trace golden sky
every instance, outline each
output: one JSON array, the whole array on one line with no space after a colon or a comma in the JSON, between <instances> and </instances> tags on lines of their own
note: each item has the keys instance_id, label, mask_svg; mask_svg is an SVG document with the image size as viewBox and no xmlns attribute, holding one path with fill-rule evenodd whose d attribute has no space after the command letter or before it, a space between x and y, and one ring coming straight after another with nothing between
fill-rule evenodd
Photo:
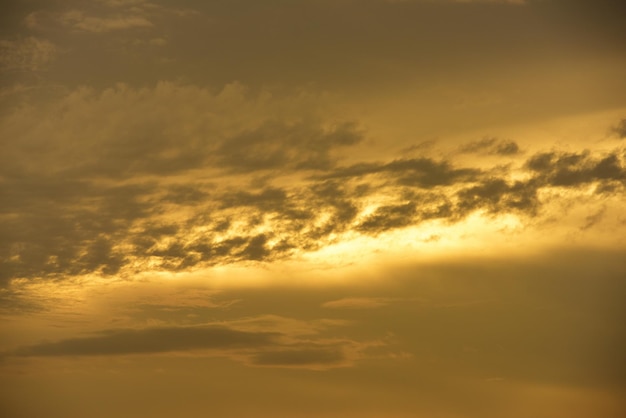
<instances>
[{"instance_id":1,"label":"golden sky","mask_svg":"<svg viewBox=\"0 0 626 418\"><path fill-rule=\"evenodd\" d=\"M10 418L198 418L210 416L229 418L622 418L626 412L626 30L622 1L618 0L15 0L1 3L0 26L0 416Z\"/></svg>"}]
</instances>

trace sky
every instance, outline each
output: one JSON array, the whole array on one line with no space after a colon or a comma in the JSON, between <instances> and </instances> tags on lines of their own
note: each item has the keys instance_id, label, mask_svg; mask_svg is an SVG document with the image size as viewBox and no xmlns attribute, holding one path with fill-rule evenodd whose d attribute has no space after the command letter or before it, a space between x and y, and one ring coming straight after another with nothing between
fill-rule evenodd
<instances>
[{"instance_id":1,"label":"sky","mask_svg":"<svg viewBox=\"0 0 626 418\"><path fill-rule=\"evenodd\" d=\"M0 415L12 418L197 418L211 416L230 418L573 418L622 418L626 412L626 32L620 0L11 0L0 5L0 388Z\"/></svg>"}]
</instances>

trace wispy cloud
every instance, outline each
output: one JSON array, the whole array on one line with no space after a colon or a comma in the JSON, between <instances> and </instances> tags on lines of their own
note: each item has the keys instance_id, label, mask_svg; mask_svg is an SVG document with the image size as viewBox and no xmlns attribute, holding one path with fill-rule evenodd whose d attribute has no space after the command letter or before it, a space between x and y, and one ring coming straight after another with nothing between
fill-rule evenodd
<instances>
[{"instance_id":1,"label":"wispy cloud","mask_svg":"<svg viewBox=\"0 0 626 418\"><path fill-rule=\"evenodd\" d=\"M143 16L120 16L102 17L90 16L81 11L75 10L62 13L59 17L59 21L64 25L72 28L89 32L107 32L117 30L152 27L153 23Z\"/></svg>"},{"instance_id":2,"label":"wispy cloud","mask_svg":"<svg viewBox=\"0 0 626 418\"><path fill-rule=\"evenodd\" d=\"M188 9L172 8L146 1L122 0L112 0L108 1L87 2L83 4L71 4L72 8L56 11L45 9L35 11L26 16L24 22L28 28L36 30L46 30L55 27L63 27L82 32L103 33L118 31L154 28L164 17L171 16L184 17L198 14L194 10Z\"/></svg>"},{"instance_id":3,"label":"wispy cloud","mask_svg":"<svg viewBox=\"0 0 626 418\"><path fill-rule=\"evenodd\" d=\"M393 301L387 298L361 297L351 297L349 298L345 298L329 301L322 304L322 308L339 309L368 309L384 307Z\"/></svg>"},{"instance_id":4,"label":"wispy cloud","mask_svg":"<svg viewBox=\"0 0 626 418\"><path fill-rule=\"evenodd\" d=\"M513 155L519 153L520 149L517 143L511 140L506 140L493 137L486 137L480 140L467 143L459 147L459 152L464 153L479 153L495 155Z\"/></svg>"}]
</instances>

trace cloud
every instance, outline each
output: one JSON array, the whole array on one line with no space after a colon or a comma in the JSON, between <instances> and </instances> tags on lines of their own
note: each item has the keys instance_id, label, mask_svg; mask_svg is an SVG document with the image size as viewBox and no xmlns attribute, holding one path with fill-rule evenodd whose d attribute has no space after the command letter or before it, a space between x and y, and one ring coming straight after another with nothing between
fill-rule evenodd
<instances>
[{"instance_id":1,"label":"cloud","mask_svg":"<svg viewBox=\"0 0 626 418\"><path fill-rule=\"evenodd\" d=\"M351 297L349 298L345 298L329 301L322 304L322 308L339 309L365 309L378 308L386 306L390 301L389 299L385 298L359 297Z\"/></svg>"},{"instance_id":2,"label":"cloud","mask_svg":"<svg viewBox=\"0 0 626 418\"><path fill-rule=\"evenodd\" d=\"M98 33L119 30L153 27L153 23L143 16L114 16L105 18L86 15L83 11L73 10L62 13L58 18L61 24L79 30Z\"/></svg>"},{"instance_id":3,"label":"cloud","mask_svg":"<svg viewBox=\"0 0 626 418\"><path fill-rule=\"evenodd\" d=\"M414 223L414 215L416 215L416 205L412 202L396 205L387 205L377 208L375 212L369 216L358 225L358 230L369 233L381 232L410 225Z\"/></svg>"},{"instance_id":4,"label":"cloud","mask_svg":"<svg viewBox=\"0 0 626 418\"><path fill-rule=\"evenodd\" d=\"M37 71L44 70L48 64L55 60L59 53L58 47L53 43L45 39L41 39L33 37L29 37L16 40L0 40L0 69L12 71Z\"/></svg>"},{"instance_id":5,"label":"cloud","mask_svg":"<svg viewBox=\"0 0 626 418\"><path fill-rule=\"evenodd\" d=\"M25 357L42 356L80 356L144 354L196 350L246 348L253 348L272 344L279 335L275 333L247 332L221 327L166 327L158 328L115 330L104 331L94 336L61 340L56 342L47 342L20 348L11 354L18 356Z\"/></svg>"},{"instance_id":6,"label":"cloud","mask_svg":"<svg viewBox=\"0 0 626 418\"><path fill-rule=\"evenodd\" d=\"M519 211L533 213L539 208L540 204L537 193L538 191L538 183L534 180L509 182L503 179L497 178L487 178L475 186L462 189L457 193L458 201L457 206L461 213L467 213L480 208L485 208L493 213L500 213L512 211Z\"/></svg>"},{"instance_id":7,"label":"cloud","mask_svg":"<svg viewBox=\"0 0 626 418\"><path fill-rule=\"evenodd\" d=\"M600 158L590 155L589 151L568 153L564 152L547 152L535 154L526 163L526 167L538 174L539 179L553 186L576 186L596 181L607 182L613 181L624 182L626 178L626 172L621 159L617 152L610 153Z\"/></svg>"},{"instance_id":8,"label":"cloud","mask_svg":"<svg viewBox=\"0 0 626 418\"><path fill-rule=\"evenodd\" d=\"M68 28L74 31L96 33L105 33L144 29L154 29L163 18L172 16L183 17L198 14L198 12L190 9L172 8L146 1L121 1L112 0L110 1L76 2L69 2L65 8L54 10L54 6L34 11L25 17L24 22L28 28L36 30L48 30L60 27ZM156 43L162 44L162 40Z\"/></svg>"},{"instance_id":9,"label":"cloud","mask_svg":"<svg viewBox=\"0 0 626 418\"><path fill-rule=\"evenodd\" d=\"M347 359L344 353L340 349L326 348L320 348L318 349L294 349L274 351L268 351L257 354L252 357L252 364L261 366L288 367L321 366L323 367L343 365Z\"/></svg>"},{"instance_id":10,"label":"cloud","mask_svg":"<svg viewBox=\"0 0 626 418\"><path fill-rule=\"evenodd\" d=\"M287 124L272 121L268 122L252 131L243 132L224 141L216 150L218 164L235 170L248 172L271 169L310 169L317 170L331 168L334 162L330 155L330 151L338 147L346 147L360 142L362 138L354 124L344 124L327 129L306 123Z\"/></svg>"},{"instance_id":11,"label":"cloud","mask_svg":"<svg viewBox=\"0 0 626 418\"><path fill-rule=\"evenodd\" d=\"M520 151L519 147L516 142L509 140L505 140L492 137L485 137L483 139L465 144L458 148L460 153L481 153L491 155L514 155L519 153Z\"/></svg>"},{"instance_id":12,"label":"cloud","mask_svg":"<svg viewBox=\"0 0 626 418\"><path fill-rule=\"evenodd\" d=\"M147 269L174 272L242 262L272 262L334 244L345 233L374 236L436 219L453 224L478 211L495 216L511 214L523 220L540 216L546 203L544 190L566 187L573 192L594 184L598 196L622 196L626 179L622 150L618 149L603 153L550 151L537 153L517 165L492 167L455 164L453 160L422 157L372 161L351 157L351 164L342 164L344 156L357 149L368 134L356 124L315 113L321 99L304 95L284 96L263 92L254 95L235 82L218 91L171 83L161 83L151 88L135 89L122 85L100 91L80 88L52 102L7 110L0 121L0 137L9 138L0 157L0 191L3 197L0 222L0 280L4 286L16 278L57 278L91 274L128 276ZM507 143L493 138L466 145L466 151L505 153Z\"/></svg>"},{"instance_id":13,"label":"cloud","mask_svg":"<svg viewBox=\"0 0 626 418\"><path fill-rule=\"evenodd\" d=\"M586 230L592 227L601 221L602 219L605 215L606 211L606 207L602 207L601 209L594 213L589 215L585 218L585 224L580 227L581 230Z\"/></svg>"},{"instance_id":14,"label":"cloud","mask_svg":"<svg viewBox=\"0 0 626 418\"><path fill-rule=\"evenodd\" d=\"M188 353L201 356L224 356L251 366L323 369L352 365L357 358L362 358L364 350L371 345L382 346L380 342L362 342L346 339L331 339L323 337L319 334L328 328L344 324L339 320L315 320L305 321L273 315L262 316L226 321L218 325L210 324L183 326L170 326L128 329L112 329L99 331L86 336L44 342L20 347L2 354L3 358L115 356ZM155 307L148 306L141 309L151 310Z\"/></svg>"},{"instance_id":15,"label":"cloud","mask_svg":"<svg viewBox=\"0 0 626 418\"><path fill-rule=\"evenodd\" d=\"M235 82L214 93L208 89L163 82L150 89L134 89L122 84L99 92L86 88L79 88L53 104L28 110L21 109L8 116L15 129L20 129L20 143L11 144L6 160L13 159L11 165L20 164L16 169L45 170L81 178L116 178L147 174L163 176L209 166L235 172L247 173L270 170L328 169L335 162L337 150L358 143L363 136L354 124L348 122L333 124L318 120L304 119L299 114L294 121L292 115L308 105L306 97L300 101L294 97L273 98L268 94L252 95ZM45 146L46 153L37 155L37 166L13 160L34 146ZM35 126L29 123L32 117L41 122ZM69 147L72 158L65 154Z\"/></svg>"},{"instance_id":16,"label":"cloud","mask_svg":"<svg viewBox=\"0 0 626 418\"><path fill-rule=\"evenodd\" d=\"M614 134L620 139L622 139L626 138L626 119L621 119L620 122L611 129Z\"/></svg>"},{"instance_id":17,"label":"cloud","mask_svg":"<svg viewBox=\"0 0 626 418\"><path fill-rule=\"evenodd\" d=\"M439 161L429 158L414 158L410 159L399 159L386 163L361 163L346 167L342 167L332 170L320 178L334 179L362 177L369 175L383 174L393 178L398 184L418 187L423 188L431 188L443 185L448 185L459 182L472 181L476 179L482 171L478 169L466 168L459 169L453 168L448 161Z\"/></svg>"}]
</instances>

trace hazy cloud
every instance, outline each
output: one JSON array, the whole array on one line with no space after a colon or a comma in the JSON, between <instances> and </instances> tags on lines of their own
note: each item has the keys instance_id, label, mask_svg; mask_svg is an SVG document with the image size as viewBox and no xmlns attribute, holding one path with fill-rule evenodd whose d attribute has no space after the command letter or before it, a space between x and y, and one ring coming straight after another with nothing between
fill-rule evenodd
<instances>
[{"instance_id":1,"label":"hazy cloud","mask_svg":"<svg viewBox=\"0 0 626 418\"><path fill-rule=\"evenodd\" d=\"M279 334L274 333L264 333L246 332L220 327L165 327L159 328L116 330L104 331L97 335L89 337L73 338L52 342L38 344L21 348L15 351L12 355L21 356L79 356L145 354L194 350L247 348L253 348L272 344Z\"/></svg>"},{"instance_id":2,"label":"hazy cloud","mask_svg":"<svg viewBox=\"0 0 626 418\"><path fill-rule=\"evenodd\" d=\"M55 44L45 39L41 39L33 37L28 37L23 39L13 40L0 40L0 69L15 71L38 71L43 69L58 56L59 50Z\"/></svg>"},{"instance_id":3,"label":"hazy cloud","mask_svg":"<svg viewBox=\"0 0 626 418\"><path fill-rule=\"evenodd\" d=\"M272 351L268 351L257 354L252 358L252 363L256 365L265 366L302 367L305 366L328 366L339 365L346 361L345 355L341 350L334 348L321 348L319 349L304 349Z\"/></svg>"},{"instance_id":4,"label":"hazy cloud","mask_svg":"<svg viewBox=\"0 0 626 418\"><path fill-rule=\"evenodd\" d=\"M338 147L343 147L353 145L361 141L361 136L352 124L346 124L328 129L324 129L318 126L301 123L290 125L274 122L269 122L254 130L239 134L223 142L216 150L218 164L239 171L253 171L269 169L313 169L317 170L331 168L334 162L330 155L330 151Z\"/></svg>"},{"instance_id":5,"label":"hazy cloud","mask_svg":"<svg viewBox=\"0 0 626 418\"><path fill-rule=\"evenodd\" d=\"M35 30L49 30L62 27L75 31L105 34L103 33L143 29L151 29L157 26L154 21L159 21L165 16L173 16L182 17L197 13L191 9L173 8L147 1L106 1L69 1L64 4L65 8L61 8L59 4L54 4L42 9L31 12L25 17L24 22L28 28Z\"/></svg>"},{"instance_id":6,"label":"hazy cloud","mask_svg":"<svg viewBox=\"0 0 626 418\"><path fill-rule=\"evenodd\" d=\"M391 301L385 298L359 297L351 297L349 298L345 298L329 301L322 304L322 308L341 309L364 309L377 308L385 306Z\"/></svg>"},{"instance_id":7,"label":"hazy cloud","mask_svg":"<svg viewBox=\"0 0 626 418\"><path fill-rule=\"evenodd\" d=\"M64 13L59 16L59 21L64 25L76 29L89 32L104 32L127 29L152 27L154 25L149 20L142 16L115 16L104 18L86 15L83 11L73 10Z\"/></svg>"}]
</instances>

